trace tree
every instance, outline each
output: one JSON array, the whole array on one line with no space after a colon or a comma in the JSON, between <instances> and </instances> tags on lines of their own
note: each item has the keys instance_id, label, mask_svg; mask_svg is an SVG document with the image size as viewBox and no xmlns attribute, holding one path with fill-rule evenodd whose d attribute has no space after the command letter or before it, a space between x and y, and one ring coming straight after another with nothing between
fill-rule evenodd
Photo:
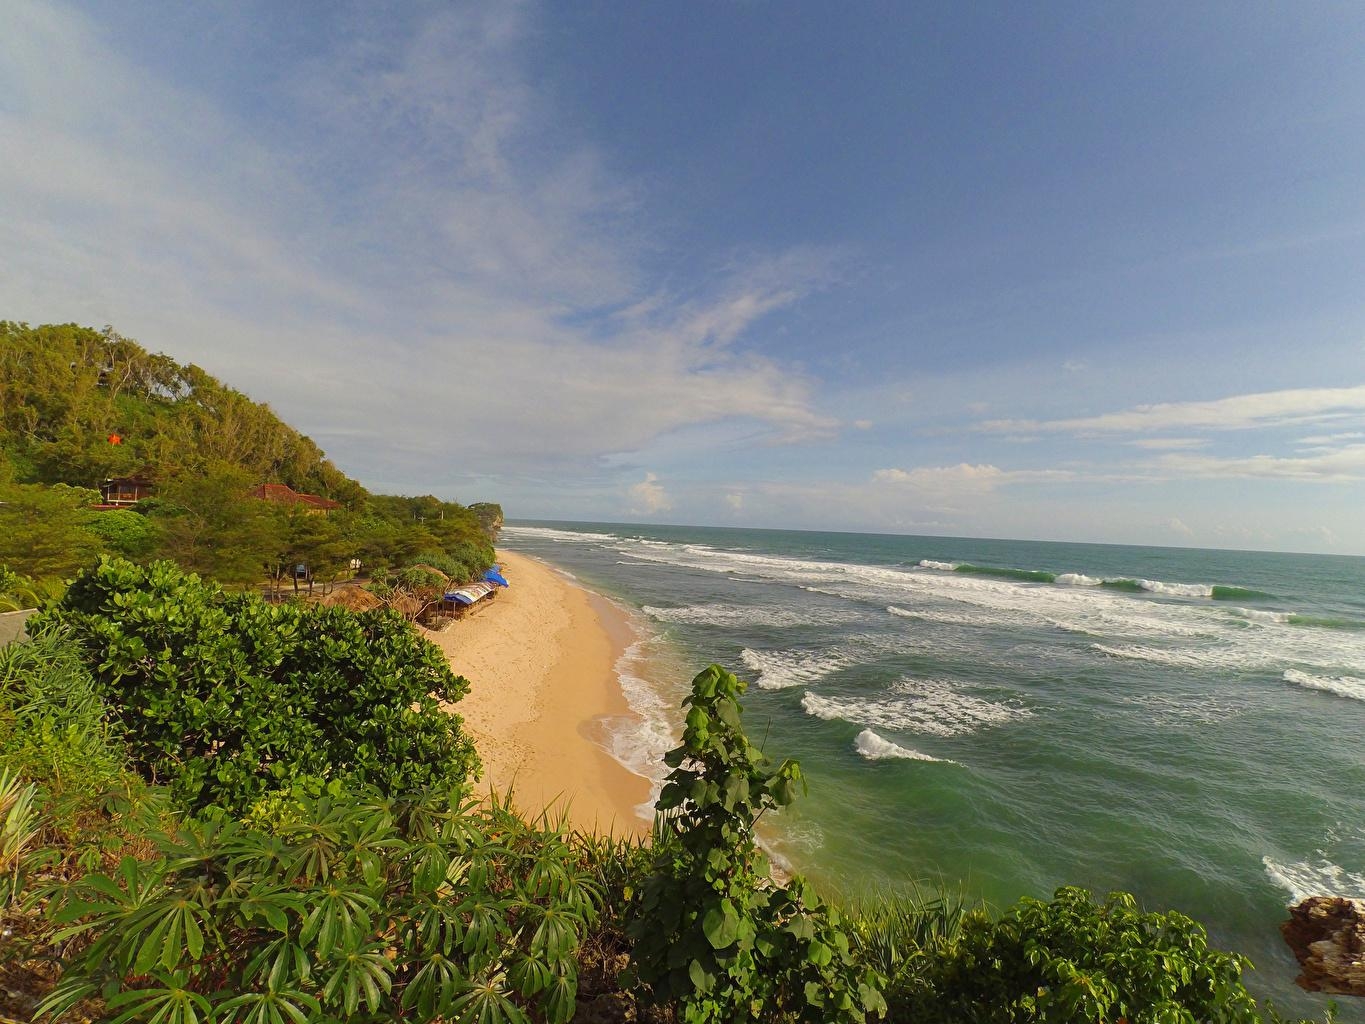
<instances>
[{"instance_id":1,"label":"tree","mask_svg":"<svg viewBox=\"0 0 1365 1024\"><path fill-rule=\"evenodd\" d=\"M99 499L98 492L61 485L50 487L0 482L0 565L6 565L15 571L35 578L66 577L93 560L104 544L88 527L88 506Z\"/></svg>"},{"instance_id":2,"label":"tree","mask_svg":"<svg viewBox=\"0 0 1365 1024\"><path fill-rule=\"evenodd\" d=\"M222 464L202 476L181 477L163 486L152 506L152 514L164 533L160 551L186 569L212 576L225 583L245 584L261 580L265 566L278 564L285 546L285 525L274 506L248 497L251 479L242 469Z\"/></svg>"}]
</instances>

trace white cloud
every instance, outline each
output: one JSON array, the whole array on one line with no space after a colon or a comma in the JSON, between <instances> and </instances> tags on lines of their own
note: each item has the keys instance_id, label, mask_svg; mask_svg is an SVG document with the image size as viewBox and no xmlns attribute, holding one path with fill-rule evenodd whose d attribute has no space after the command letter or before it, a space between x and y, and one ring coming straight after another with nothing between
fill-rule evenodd
<instances>
[{"instance_id":1,"label":"white cloud","mask_svg":"<svg viewBox=\"0 0 1365 1024\"><path fill-rule=\"evenodd\" d=\"M1233 396L1216 400L1139 405L1126 410L1089 417L1048 420L993 420L981 424L978 429L998 433L1036 432L1081 434L1108 433L1136 433L1178 429L1230 430L1274 427L1326 421L1343 417L1365 416L1365 384L1353 387L1292 389Z\"/></svg>"},{"instance_id":2,"label":"white cloud","mask_svg":"<svg viewBox=\"0 0 1365 1024\"><path fill-rule=\"evenodd\" d=\"M729 508L734 512L739 512L743 510L745 506L745 497L743 493L737 492L730 492L725 495L725 501Z\"/></svg>"},{"instance_id":3,"label":"white cloud","mask_svg":"<svg viewBox=\"0 0 1365 1024\"><path fill-rule=\"evenodd\" d=\"M672 501L662 485L658 483L658 476L652 472L647 472L643 480L631 486L629 493L634 504L630 511L634 513L651 515L670 510L673 506Z\"/></svg>"},{"instance_id":4,"label":"white cloud","mask_svg":"<svg viewBox=\"0 0 1365 1024\"><path fill-rule=\"evenodd\" d=\"M860 419L853 421L852 425L857 429L863 431L870 430L874 425L873 421L869 419Z\"/></svg>"}]
</instances>

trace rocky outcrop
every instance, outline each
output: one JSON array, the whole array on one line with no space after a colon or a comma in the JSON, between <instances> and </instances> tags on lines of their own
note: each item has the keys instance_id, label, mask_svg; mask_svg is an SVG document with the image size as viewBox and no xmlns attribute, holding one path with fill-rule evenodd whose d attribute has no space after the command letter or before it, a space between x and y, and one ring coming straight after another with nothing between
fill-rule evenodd
<instances>
[{"instance_id":1,"label":"rocky outcrop","mask_svg":"<svg viewBox=\"0 0 1365 1024\"><path fill-rule=\"evenodd\" d=\"M1283 936L1300 963L1303 973L1295 980L1303 989L1335 994L1365 996L1365 901L1336 897L1314 896L1290 908L1290 919L1281 926Z\"/></svg>"}]
</instances>

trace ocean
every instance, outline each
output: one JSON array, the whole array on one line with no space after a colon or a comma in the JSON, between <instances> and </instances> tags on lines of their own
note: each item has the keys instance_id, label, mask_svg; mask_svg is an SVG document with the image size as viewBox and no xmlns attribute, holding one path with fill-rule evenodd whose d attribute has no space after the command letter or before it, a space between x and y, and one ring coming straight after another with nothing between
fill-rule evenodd
<instances>
[{"instance_id":1,"label":"ocean","mask_svg":"<svg viewBox=\"0 0 1365 1024\"><path fill-rule=\"evenodd\" d=\"M1297 966L1278 934L1287 904L1312 893L1365 897L1365 558L1291 554L950 538L602 524L513 522L500 543L550 562L634 612L643 634L617 667L639 722L606 723L605 744L627 765L658 778L660 756L679 736L677 705L694 673L713 660L750 680L745 726L772 757L800 759L810 792L769 829L773 852L819 883L854 892L920 879L1004 906L1023 895L1045 897L1062 884L1132 891L1148 909L1179 909L1205 924L1215 945L1247 954L1257 966L1247 984L1283 1011L1320 1015L1326 1002L1293 986ZM1365 1022L1365 1001L1341 998L1340 1020Z\"/></svg>"}]
</instances>

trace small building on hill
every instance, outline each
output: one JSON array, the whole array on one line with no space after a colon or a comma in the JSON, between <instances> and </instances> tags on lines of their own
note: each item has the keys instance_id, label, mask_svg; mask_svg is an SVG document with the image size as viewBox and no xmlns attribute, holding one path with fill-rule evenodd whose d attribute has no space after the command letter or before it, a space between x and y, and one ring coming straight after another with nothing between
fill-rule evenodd
<instances>
[{"instance_id":1,"label":"small building on hill","mask_svg":"<svg viewBox=\"0 0 1365 1024\"><path fill-rule=\"evenodd\" d=\"M152 496L155 490L155 485L150 476L145 470L131 476L109 478L100 484L101 503L92 507L96 510L107 510L129 507L144 499Z\"/></svg>"},{"instance_id":2,"label":"small building on hill","mask_svg":"<svg viewBox=\"0 0 1365 1024\"><path fill-rule=\"evenodd\" d=\"M326 514L342 507L341 503L316 495L298 492L284 484L272 483L261 483L249 492L251 497L280 504L298 507L307 514Z\"/></svg>"}]
</instances>

